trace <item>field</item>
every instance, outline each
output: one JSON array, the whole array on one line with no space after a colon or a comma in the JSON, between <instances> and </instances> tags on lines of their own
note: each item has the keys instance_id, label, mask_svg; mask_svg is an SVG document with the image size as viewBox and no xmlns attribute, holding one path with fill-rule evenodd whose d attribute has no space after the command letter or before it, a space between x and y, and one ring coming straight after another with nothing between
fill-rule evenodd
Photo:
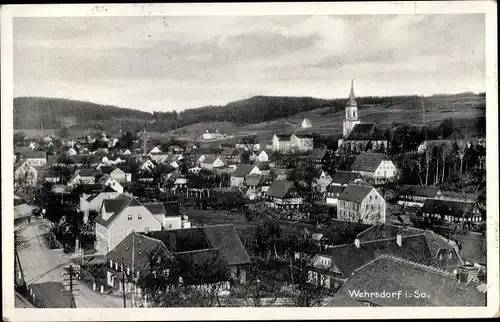
<instances>
[{"instance_id":1,"label":"field","mask_svg":"<svg viewBox=\"0 0 500 322\"><path fill-rule=\"evenodd\" d=\"M166 133L166 135L180 138L193 140L202 134L204 130L218 128L224 133L235 135L233 139L221 140L217 142L232 142L238 140L236 136L249 135L256 135L260 141L271 140L274 133L314 132L323 135L341 135L344 116L344 112L331 113L330 108L326 107L303 112L286 118L242 126L238 126L229 122L221 122L199 123L191 125ZM444 119L449 118L469 119L480 116L485 116L485 108L460 105L462 103L481 102L481 100L476 97L431 97L423 99L424 107L422 114L421 100L408 100L388 106L360 106L359 111L361 122L375 122L382 128L390 127L394 123L411 123L417 125L425 124L432 125L439 125ZM312 127L308 129L303 129L299 126L304 118L308 118L312 122Z\"/></svg>"}]
</instances>

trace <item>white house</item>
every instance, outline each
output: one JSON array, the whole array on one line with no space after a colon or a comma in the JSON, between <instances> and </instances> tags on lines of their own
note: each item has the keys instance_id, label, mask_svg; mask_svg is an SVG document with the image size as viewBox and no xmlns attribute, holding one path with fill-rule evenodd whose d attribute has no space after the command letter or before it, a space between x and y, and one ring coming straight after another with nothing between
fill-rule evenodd
<instances>
[{"instance_id":1,"label":"white house","mask_svg":"<svg viewBox=\"0 0 500 322\"><path fill-rule=\"evenodd\" d=\"M107 199L114 199L120 196L122 194L111 187L105 185L101 185L101 189L97 192L87 191L83 192L80 196L80 201L79 208L82 213L84 213L84 216L88 218L88 213L91 211L99 211L102 205L102 202Z\"/></svg>"},{"instance_id":2,"label":"white house","mask_svg":"<svg viewBox=\"0 0 500 322\"><path fill-rule=\"evenodd\" d=\"M32 152L28 152L25 156L25 159L27 164L35 167L42 167L46 165L47 164L46 153L47 152L41 151L30 151Z\"/></svg>"},{"instance_id":3,"label":"white house","mask_svg":"<svg viewBox=\"0 0 500 322\"><path fill-rule=\"evenodd\" d=\"M100 213L96 219L96 242L95 247L98 253L106 254L113 249L128 235L133 231L138 232L142 232L157 231L161 230L162 224L146 207L133 197L121 194L118 198L112 199L105 199L102 203Z\"/></svg>"},{"instance_id":4,"label":"white house","mask_svg":"<svg viewBox=\"0 0 500 322\"><path fill-rule=\"evenodd\" d=\"M258 167L254 165L244 164L239 164L231 175L230 182L231 187L239 187L243 186L244 183L246 178L250 175L262 175L262 174Z\"/></svg>"},{"instance_id":5,"label":"white house","mask_svg":"<svg viewBox=\"0 0 500 322\"><path fill-rule=\"evenodd\" d=\"M358 222L366 224L384 224L386 220L386 202L382 196L374 187L361 184L348 184L343 190L338 198L337 213L337 218L341 220L353 222Z\"/></svg>"},{"instance_id":6,"label":"white house","mask_svg":"<svg viewBox=\"0 0 500 322\"><path fill-rule=\"evenodd\" d=\"M147 159L139 165L140 170L145 171L153 171L155 167L154 163L151 160Z\"/></svg>"},{"instance_id":7,"label":"white house","mask_svg":"<svg viewBox=\"0 0 500 322\"><path fill-rule=\"evenodd\" d=\"M308 118L304 118L301 124L301 128L310 128L312 127L312 123L311 122Z\"/></svg>"},{"instance_id":8,"label":"white house","mask_svg":"<svg viewBox=\"0 0 500 322\"><path fill-rule=\"evenodd\" d=\"M154 147L150 150L148 154L151 155L149 154L156 153L161 153L162 151L156 146Z\"/></svg>"},{"instance_id":9,"label":"white house","mask_svg":"<svg viewBox=\"0 0 500 322\"><path fill-rule=\"evenodd\" d=\"M221 132L217 129L216 128L215 132L211 132L207 129L202 135L202 139L205 140L211 140L220 139L224 137L224 134L220 133Z\"/></svg>"},{"instance_id":10,"label":"white house","mask_svg":"<svg viewBox=\"0 0 500 322\"><path fill-rule=\"evenodd\" d=\"M215 168L222 167L224 166L224 162L222 161L220 157L211 155L207 155L204 159L204 160L200 162L200 167L205 169L212 170Z\"/></svg>"},{"instance_id":11,"label":"white house","mask_svg":"<svg viewBox=\"0 0 500 322\"><path fill-rule=\"evenodd\" d=\"M355 160L351 167L353 171L360 173L363 178L368 179L373 179L377 183L381 183L392 180L396 177L397 171L396 167L392 161L384 154L378 153L363 153L358 155Z\"/></svg>"},{"instance_id":12,"label":"white house","mask_svg":"<svg viewBox=\"0 0 500 322\"><path fill-rule=\"evenodd\" d=\"M95 183L96 180L95 176L96 174L95 170L91 169L79 169L81 170L76 170L73 176L68 180L67 184L68 188L72 188L78 185L83 184L91 184Z\"/></svg>"},{"instance_id":13,"label":"white house","mask_svg":"<svg viewBox=\"0 0 500 322\"><path fill-rule=\"evenodd\" d=\"M274 134L272 141L272 151L278 151L284 153L288 153L293 151L297 151L304 152L313 150L313 137L309 134L294 134L290 135L284 134Z\"/></svg>"},{"instance_id":14,"label":"white house","mask_svg":"<svg viewBox=\"0 0 500 322\"><path fill-rule=\"evenodd\" d=\"M104 174L100 179L99 177L98 183L101 184L108 186L112 188L116 191L123 194L124 190L123 186L119 182L108 175L106 174Z\"/></svg>"},{"instance_id":15,"label":"white house","mask_svg":"<svg viewBox=\"0 0 500 322\"><path fill-rule=\"evenodd\" d=\"M67 152L66 151L66 155L70 156L72 155L76 155L77 153L75 149L73 148L69 148Z\"/></svg>"},{"instance_id":16,"label":"white house","mask_svg":"<svg viewBox=\"0 0 500 322\"><path fill-rule=\"evenodd\" d=\"M100 169L101 172L108 175L113 179L121 183L122 182L131 182L131 173L126 172L120 168L115 166L101 166Z\"/></svg>"},{"instance_id":17,"label":"white house","mask_svg":"<svg viewBox=\"0 0 500 322\"><path fill-rule=\"evenodd\" d=\"M269 160L269 156L268 154L265 150L261 150L255 157L255 162L268 162Z\"/></svg>"}]
</instances>

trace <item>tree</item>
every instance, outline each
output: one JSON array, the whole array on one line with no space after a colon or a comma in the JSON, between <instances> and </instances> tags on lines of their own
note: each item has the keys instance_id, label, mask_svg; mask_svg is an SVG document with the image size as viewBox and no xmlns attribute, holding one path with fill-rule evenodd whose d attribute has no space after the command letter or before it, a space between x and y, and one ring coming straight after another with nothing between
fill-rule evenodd
<instances>
[{"instance_id":1,"label":"tree","mask_svg":"<svg viewBox=\"0 0 500 322\"><path fill-rule=\"evenodd\" d=\"M281 235L281 230L280 225L278 221L273 219L274 220L266 220L257 227L256 232L256 239L258 252L261 254L267 254L267 258L270 258L272 252L274 252L274 256L278 257L277 249L276 248L276 244L279 239Z\"/></svg>"},{"instance_id":2,"label":"tree","mask_svg":"<svg viewBox=\"0 0 500 322\"><path fill-rule=\"evenodd\" d=\"M117 143L118 147L121 148L126 149L130 149L134 146L133 145L135 139L131 132L126 132L119 140Z\"/></svg>"},{"instance_id":3,"label":"tree","mask_svg":"<svg viewBox=\"0 0 500 322\"><path fill-rule=\"evenodd\" d=\"M61 127L59 131L57 132L57 136L60 138L66 138L70 137L70 135L67 127Z\"/></svg>"},{"instance_id":4,"label":"tree","mask_svg":"<svg viewBox=\"0 0 500 322\"><path fill-rule=\"evenodd\" d=\"M23 132L16 132L13 137L14 142L14 146L23 146L25 141L25 138L27 138L27 135Z\"/></svg>"},{"instance_id":5,"label":"tree","mask_svg":"<svg viewBox=\"0 0 500 322\"><path fill-rule=\"evenodd\" d=\"M37 183L36 170L25 162L19 166L16 170L14 176L14 191L16 195L23 196L24 201L29 197L34 194Z\"/></svg>"}]
</instances>

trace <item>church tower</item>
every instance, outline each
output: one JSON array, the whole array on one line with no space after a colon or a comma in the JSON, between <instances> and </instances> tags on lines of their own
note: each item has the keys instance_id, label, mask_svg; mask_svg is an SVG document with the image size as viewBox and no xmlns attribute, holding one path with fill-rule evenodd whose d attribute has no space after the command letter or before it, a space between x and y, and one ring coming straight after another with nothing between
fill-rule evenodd
<instances>
[{"instance_id":1,"label":"church tower","mask_svg":"<svg viewBox=\"0 0 500 322\"><path fill-rule=\"evenodd\" d=\"M351 89L349 97L346 105L345 112L345 118L343 124L343 135L345 138L349 134L356 124L359 124L360 122L358 115L358 111L357 104L355 97L354 92L353 80L351 80Z\"/></svg>"}]
</instances>

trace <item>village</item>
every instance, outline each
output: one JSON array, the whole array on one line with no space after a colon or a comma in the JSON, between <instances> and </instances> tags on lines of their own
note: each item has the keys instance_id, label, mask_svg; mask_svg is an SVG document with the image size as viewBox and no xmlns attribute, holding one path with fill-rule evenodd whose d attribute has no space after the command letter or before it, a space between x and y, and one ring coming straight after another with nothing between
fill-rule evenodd
<instances>
[{"instance_id":1,"label":"village","mask_svg":"<svg viewBox=\"0 0 500 322\"><path fill-rule=\"evenodd\" d=\"M364 122L351 81L351 90L346 100L342 136L333 141L310 132L311 122L306 117L294 133L275 133L271 140L259 141L256 136L241 136L236 144L224 143L225 133L207 129L199 140L188 142L171 137L161 142L149 138L146 124L142 132L113 134L100 131L74 138L64 129L53 135L43 135L43 124L38 137L28 137L19 132L14 135L15 253L16 290L36 307L159 307L182 306L465 306L486 305L486 210L485 137L453 136L454 128L447 119L437 127L400 124L389 130L380 128L378 124ZM370 284L384 285L386 291L410 290L429 295L404 301L394 298L355 298L349 291L370 288Z\"/></svg>"}]
</instances>

